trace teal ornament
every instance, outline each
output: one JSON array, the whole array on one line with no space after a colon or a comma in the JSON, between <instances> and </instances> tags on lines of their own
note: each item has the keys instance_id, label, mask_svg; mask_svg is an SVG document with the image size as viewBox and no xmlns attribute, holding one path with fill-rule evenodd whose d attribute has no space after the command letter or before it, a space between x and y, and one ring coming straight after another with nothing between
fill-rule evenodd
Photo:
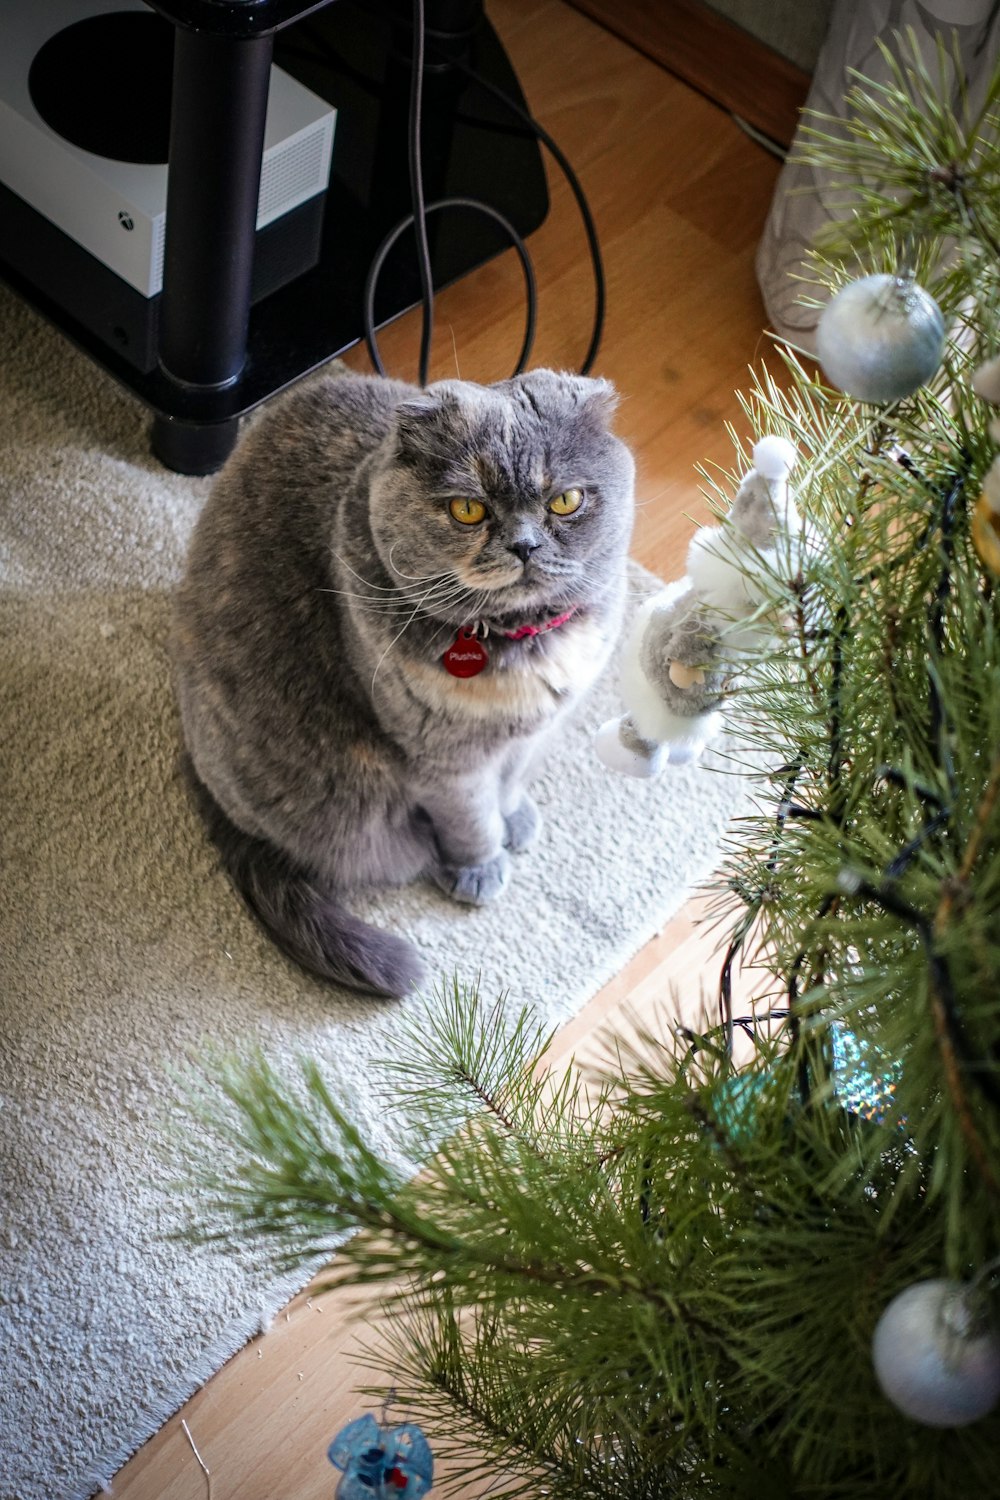
<instances>
[{"instance_id":1,"label":"teal ornament","mask_svg":"<svg viewBox=\"0 0 1000 1500\"><path fill-rule=\"evenodd\" d=\"M985 1304L968 1285L937 1278L910 1285L890 1302L879 1319L871 1344L875 1375L884 1394L903 1413L923 1425L939 1428L963 1427L984 1417L1000 1401L1000 1336L988 1317Z\"/></svg>"},{"instance_id":2,"label":"teal ornament","mask_svg":"<svg viewBox=\"0 0 1000 1500\"><path fill-rule=\"evenodd\" d=\"M822 312L817 327L817 354L824 373L832 384L858 400L874 404L888 404L907 397L929 380L940 366L945 346L944 318L935 300L908 275L885 274L870 275L847 284L835 294Z\"/></svg>"},{"instance_id":3,"label":"teal ornament","mask_svg":"<svg viewBox=\"0 0 1000 1500\"><path fill-rule=\"evenodd\" d=\"M746 1145L756 1135L758 1111L760 1096L768 1081L767 1075L760 1073L734 1073L721 1080L712 1090L715 1122L729 1143L734 1146Z\"/></svg>"},{"instance_id":4,"label":"teal ornament","mask_svg":"<svg viewBox=\"0 0 1000 1500\"><path fill-rule=\"evenodd\" d=\"M343 1471L335 1493L336 1500L416 1500L430 1489L433 1481L433 1458L429 1443L419 1426L409 1423L383 1426L369 1413L352 1421L335 1436L328 1449L328 1458L335 1467Z\"/></svg>"}]
</instances>

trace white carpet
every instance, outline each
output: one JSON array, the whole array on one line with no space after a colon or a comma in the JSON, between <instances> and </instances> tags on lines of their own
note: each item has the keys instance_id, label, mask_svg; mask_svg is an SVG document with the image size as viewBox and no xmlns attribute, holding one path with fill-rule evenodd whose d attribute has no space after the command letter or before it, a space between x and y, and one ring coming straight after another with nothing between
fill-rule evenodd
<instances>
[{"instance_id":1,"label":"white carpet","mask_svg":"<svg viewBox=\"0 0 1000 1500\"><path fill-rule=\"evenodd\" d=\"M262 938L220 876L176 776L177 728L164 649L169 590L179 572L185 541L209 483L168 474L148 456L144 410L0 288L0 880L0 1500L85 1500L295 1289L266 1276L246 1257L178 1246L164 1236L183 1220L184 1203L164 1194L157 1154L170 1065L204 1045L259 1043L276 1063L314 1053L372 1141L392 1152L366 1081L366 1062L389 1054L401 1016L431 999L395 1004L361 1001L301 976ZM437 973L481 978L487 994L509 988L511 1008L528 1001L546 1023L570 1017L670 915L713 863L725 817L742 796L733 778L686 768L653 785L616 778L595 759L589 736L617 705L612 682L598 692L538 795L547 823L539 846L518 860L511 888L494 908L465 910L423 887L370 903L373 914L411 934Z\"/></svg>"}]
</instances>

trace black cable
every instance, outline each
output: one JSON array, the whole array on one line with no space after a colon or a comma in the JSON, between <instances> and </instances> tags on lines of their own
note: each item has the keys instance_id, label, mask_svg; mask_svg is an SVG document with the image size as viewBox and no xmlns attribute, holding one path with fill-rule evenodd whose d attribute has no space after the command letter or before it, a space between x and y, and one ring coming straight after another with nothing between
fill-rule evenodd
<instances>
[{"instance_id":1,"label":"black cable","mask_svg":"<svg viewBox=\"0 0 1000 1500\"><path fill-rule=\"evenodd\" d=\"M578 178L564 153L548 132L525 110L500 88L458 59L452 59L452 66L493 95L525 123L533 134L545 145L561 169L578 205L591 256L595 286L595 306L591 339L579 373L586 376L593 367L602 340L606 309L606 286L599 240L590 207Z\"/></svg>"},{"instance_id":2,"label":"black cable","mask_svg":"<svg viewBox=\"0 0 1000 1500\"><path fill-rule=\"evenodd\" d=\"M456 197L437 200L424 207L426 215L442 209L466 209L484 214L496 221L507 233L520 260L525 279L527 304L525 333L515 373L519 373L525 367L533 345L536 325L537 289L531 261L524 242L512 224L499 211L475 199ZM387 375L377 347L374 324L374 304L377 282L386 258L401 235L414 224L414 219L412 214L398 223L383 240L373 258L366 280L363 303L364 334L369 356L376 371L383 376ZM422 370L420 385L426 384L426 369Z\"/></svg>"},{"instance_id":3,"label":"black cable","mask_svg":"<svg viewBox=\"0 0 1000 1500\"><path fill-rule=\"evenodd\" d=\"M485 213L503 227L519 257L525 277L527 298L526 330L514 375L524 370L534 341L537 300L536 282L524 241L507 218L489 205L469 198L445 198L426 205L424 201L420 142L425 40L424 0L413 0L413 32L408 142L412 214L392 228L376 252L366 280L363 315L364 340L374 367L384 377L386 373L378 351L374 321L375 288L386 257L399 237L412 225L415 229L423 315L418 375L420 385L426 385L433 334L433 282L426 226L427 215L442 208L460 207ZM595 306L591 338L579 372L587 376L594 365L603 335L606 306L606 284L599 241L591 210L578 178L564 153L548 132L506 92L455 57L447 56L445 61L496 98L526 125L530 133L548 149L563 173L579 208L591 257L595 287Z\"/></svg>"},{"instance_id":4,"label":"black cable","mask_svg":"<svg viewBox=\"0 0 1000 1500\"><path fill-rule=\"evenodd\" d=\"M426 385L433 337L434 291L426 219L421 158L422 136L422 102L425 31L424 0L413 0L413 28L408 125L408 158L412 213L411 221L415 233L422 306L422 321L418 373L420 387Z\"/></svg>"}]
</instances>

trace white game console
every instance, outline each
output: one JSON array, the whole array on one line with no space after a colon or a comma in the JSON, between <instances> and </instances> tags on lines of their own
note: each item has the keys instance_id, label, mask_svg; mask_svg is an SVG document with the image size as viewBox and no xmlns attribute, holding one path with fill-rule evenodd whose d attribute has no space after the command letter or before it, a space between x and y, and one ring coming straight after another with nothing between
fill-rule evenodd
<instances>
[{"instance_id":1,"label":"white game console","mask_svg":"<svg viewBox=\"0 0 1000 1500\"><path fill-rule=\"evenodd\" d=\"M147 299L156 296L162 288L168 173L167 164L120 161L79 148L51 129L35 108L27 82L32 61L50 38L84 18L121 11L148 11L142 0L3 0L0 48L0 181ZM271 72L257 221L258 231L328 189L336 114L334 108L274 65Z\"/></svg>"}]
</instances>

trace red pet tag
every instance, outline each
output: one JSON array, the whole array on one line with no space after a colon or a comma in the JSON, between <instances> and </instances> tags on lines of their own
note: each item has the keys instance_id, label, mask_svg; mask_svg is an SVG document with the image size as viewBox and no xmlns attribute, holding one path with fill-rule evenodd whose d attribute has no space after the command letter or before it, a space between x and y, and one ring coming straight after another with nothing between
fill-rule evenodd
<instances>
[{"instance_id":1,"label":"red pet tag","mask_svg":"<svg viewBox=\"0 0 1000 1500\"><path fill-rule=\"evenodd\" d=\"M469 678L481 672L489 662L488 653L473 631L466 627L460 628L454 641L442 657L442 663L448 673L458 678Z\"/></svg>"}]
</instances>

